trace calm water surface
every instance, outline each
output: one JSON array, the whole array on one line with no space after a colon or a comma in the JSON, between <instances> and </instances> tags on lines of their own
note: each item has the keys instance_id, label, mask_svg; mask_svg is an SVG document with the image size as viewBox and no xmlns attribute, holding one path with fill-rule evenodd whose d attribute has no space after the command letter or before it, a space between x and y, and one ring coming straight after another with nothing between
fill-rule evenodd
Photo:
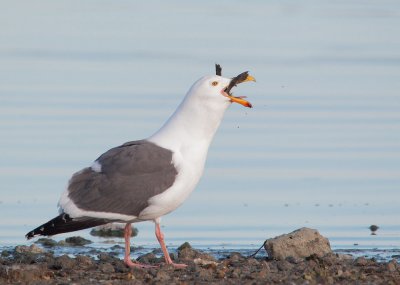
<instances>
[{"instance_id":1,"label":"calm water surface","mask_svg":"<svg viewBox=\"0 0 400 285\"><path fill-rule=\"evenodd\" d=\"M400 249L400 32L400 4L396 1L249 1L223 1L216 3L208 0L195 3L148 1L139 4L128 1L40 1L12 1L2 6L0 17L0 247L24 243L24 233L57 214L57 201L72 173L88 165L106 150L127 141L147 137L157 130L175 109L192 83L200 77L214 72L214 62L221 63L225 76L233 76L248 69L258 82L239 86L234 94L248 96L255 108L249 110L235 104L229 109L211 147L204 177L196 190L183 206L162 219L167 240L172 247L186 241L201 247L224 248L256 248L266 239L304 226L316 228L330 239L334 249ZM141 223L135 243L139 245L156 245L152 223ZM380 225L377 236L371 236L368 228L372 224ZM88 237L88 230L77 233Z\"/></svg>"}]
</instances>

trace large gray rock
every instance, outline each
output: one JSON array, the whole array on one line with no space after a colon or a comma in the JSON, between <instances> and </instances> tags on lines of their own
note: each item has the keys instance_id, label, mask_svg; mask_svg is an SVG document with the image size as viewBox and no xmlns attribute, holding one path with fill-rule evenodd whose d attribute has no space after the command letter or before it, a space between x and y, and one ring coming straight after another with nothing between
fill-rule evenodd
<instances>
[{"instance_id":1,"label":"large gray rock","mask_svg":"<svg viewBox=\"0 0 400 285\"><path fill-rule=\"evenodd\" d=\"M319 234L320 233L316 230L308 228L301 228L290 233L286 234L270 239L265 242L264 246L270 258L274 259L283 260L287 258L287 257L291 257L296 259L300 258L302 259L314 254L321 257L327 254L332 252L328 239Z\"/></svg>"}]
</instances>

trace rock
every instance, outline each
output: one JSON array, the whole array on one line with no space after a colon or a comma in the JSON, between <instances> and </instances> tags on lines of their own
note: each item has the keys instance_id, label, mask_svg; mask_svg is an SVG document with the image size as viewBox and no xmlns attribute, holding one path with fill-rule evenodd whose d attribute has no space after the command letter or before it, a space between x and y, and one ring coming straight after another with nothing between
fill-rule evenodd
<instances>
[{"instance_id":1,"label":"rock","mask_svg":"<svg viewBox=\"0 0 400 285\"><path fill-rule=\"evenodd\" d=\"M309 256L314 254L318 256L323 256L329 253L332 253L328 239L319 234L317 230L306 228L302 228L293 232L270 239L265 242L264 246L270 258L273 259L283 260L289 257L296 259L301 258L305 258Z\"/></svg>"},{"instance_id":2,"label":"rock","mask_svg":"<svg viewBox=\"0 0 400 285\"><path fill-rule=\"evenodd\" d=\"M34 244L30 245L32 246L27 246L23 245L17 246L15 248L15 252L20 253L26 253L37 254L44 253L45 251L39 247Z\"/></svg>"},{"instance_id":3,"label":"rock","mask_svg":"<svg viewBox=\"0 0 400 285\"><path fill-rule=\"evenodd\" d=\"M137 261L141 263L148 264L156 263L158 260L158 259L155 254L150 252L140 256L137 259Z\"/></svg>"},{"instance_id":4,"label":"rock","mask_svg":"<svg viewBox=\"0 0 400 285\"><path fill-rule=\"evenodd\" d=\"M169 276L168 272L167 272L164 270L160 270L156 272L155 280L162 282L164 282L164 283L169 280L170 280L170 276Z\"/></svg>"},{"instance_id":5,"label":"rock","mask_svg":"<svg viewBox=\"0 0 400 285\"><path fill-rule=\"evenodd\" d=\"M98 267L99 270L103 273L114 273L115 271L114 267L109 263L101 263Z\"/></svg>"},{"instance_id":6,"label":"rock","mask_svg":"<svg viewBox=\"0 0 400 285\"><path fill-rule=\"evenodd\" d=\"M295 266L291 263L285 260L279 260L277 263L277 267L279 271L288 271L294 267Z\"/></svg>"},{"instance_id":7,"label":"rock","mask_svg":"<svg viewBox=\"0 0 400 285\"><path fill-rule=\"evenodd\" d=\"M52 266L52 268L58 270L62 269L66 270L71 269L73 268L75 264L75 260L66 255L63 255L56 258L55 257L54 263Z\"/></svg>"},{"instance_id":8,"label":"rock","mask_svg":"<svg viewBox=\"0 0 400 285\"><path fill-rule=\"evenodd\" d=\"M185 248L192 248L189 242L184 242L183 244L179 246L177 250L179 251Z\"/></svg>"},{"instance_id":9,"label":"rock","mask_svg":"<svg viewBox=\"0 0 400 285\"><path fill-rule=\"evenodd\" d=\"M239 268L234 268L231 272L231 278L235 278L236 279L240 278L240 276L242 272L243 271Z\"/></svg>"},{"instance_id":10,"label":"rock","mask_svg":"<svg viewBox=\"0 0 400 285\"><path fill-rule=\"evenodd\" d=\"M252 277L252 279L256 279L257 280L261 279L261 280L265 279L268 275L268 273L269 273L267 269L260 269L262 270L251 273Z\"/></svg>"},{"instance_id":11,"label":"rock","mask_svg":"<svg viewBox=\"0 0 400 285\"><path fill-rule=\"evenodd\" d=\"M212 256L208 254L199 252L199 251L193 249L189 243L187 242L186 242L179 247L178 248L178 255L179 259L185 260L189 260L200 259L204 261L215 261L215 258Z\"/></svg>"},{"instance_id":12,"label":"rock","mask_svg":"<svg viewBox=\"0 0 400 285\"><path fill-rule=\"evenodd\" d=\"M118 260L114 260L116 261L112 263L114 267L115 272L120 273L126 273L130 272L130 268L129 267L125 265L124 261L120 259L116 259Z\"/></svg>"},{"instance_id":13,"label":"rock","mask_svg":"<svg viewBox=\"0 0 400 285\"><path fill-rule=\"evenodd\" d=\"M93 243L92 242L92 241L85 239L82 237L78 236L74 236L65 239L66 244L70 246L82 246Z\"/></svg>"},{"instance_id":14,"label":"rock","mask_svg":"<svg viewBox=\"0 0 400 285\"><path fill-rule=\"evenodd\" d=\"M91 236L108 237L124 237L124 232L125 224L117 223L111 223L104 225L93 228L90 232ZM131 237L137 236L138 232L138 229L132 226L132 230Z\"/></svg>"},{"instance_id":15,"label":"rock","mask_svg":"<svg viewBox=\"0 0 400 285\"><path fill-rule=\"evenodd\" d=\"M1 252L1 256L3 257L7 257L11 255L11 252L8 250L4 250Z\"/></svg>"},{"instance_id":16,"label":"rock","mask_svg":"<svg viewBox=\"0 0 400 285\"><path fill-rule=\"evenodd\" d=\"M34 243L41 244L42 246L49 247L53 247L57 246L57 242L55 240L48 238L40 238Z\"/></svg>"},{"instance_id":17,"label":"rock","mask_svg":"<svg viewBox=\"0 0 400 285\"><path fill-rule=\"evenodd\" d=\"M370 263L369 262L365 257L364 257L359 257L354 261L355 265L360 266L365 266Z\"/></svg>"},{"instance_id":18,"label":"rock","mask_svg":"<svg viewBox=\"0 0 400 285\"><path fill-rule=\"evenodd\" d=\"M221 279L226 277L226 273L228 272L228 268L225 266L221 266L221 265L217 267L216 272L216 278Z\"/></svg>"},{"instance_id":19,"label":"rock","mask_svg":"<svg viewBox=\"0 0 400 285\"><path fill-rule=\"evenodd\" d=\"M9 266L0 266L0 280L6 280L12 283L19 283L21 282L25 284L31 283L36 280L45 279L48 273L43 266L35 264L21 265L23 264L16 264Z\"/></svg>"},{"instance_id":20,"label":"rock","mask_svg":"<svg viewBox=\"0 0 400 285\"><path fill-rule=\"evenodd\" d=\"M99 261L106 262L112 262L114 258L114 257L107 253L103 252L99 253L98 257Z\"/></svg>"},{"instance_id":21,"label":"rock","mask_svg":"<svg viewBox=\"0 0 400 285\"><path fill-rule=\"evenodd\" d=\"M349 254L337 254L337 256L340 261L353 260L353 256Z\"/></svg>"},{"instance_id":22,"label":"rock","mask_svg":"<svg viewBox=\"0 0 400 285\"><path fill-rule=\"evenodd\" d=\"M195 258L193 261L194 263L198 265L205 266L216 265L217 263L215 261L202 259L203 258Z\"/></svg>"},{"instance_id":23,"label":"rock","mask_svg":"<svg viewBox=\"0 0 400 285\"><path fill-rule=\"evenodd\" d=\"M84 268L91 267L93 265L93 261L90 257L82 255L79 255L75 257L77 263L80 268Z\"/></svg>"},{"instance_id":24,"label":"rock","mask_svg":"<svg viewBox=\"0 0 400 285\"><path fill-rule=\"evenodd\" d=\"M233 262L237 262L243 260L244 260L244 258L240 253L236 252L232 252L229 256L229 259Z\"/></svg>"},{"instance_id":25,"label":"rock","mask_svg":"<svg viewBox=\"0 0 400 285\"><path fill-rule=\"evenodd\" d=\"M388 271L391 272L393 272L397 270L398 264L396 260L394 259L391 260L391 261L387 263L387 267L386 265Z\"/></svg>"},{"instance_id":26,"label":"rock","mask_svg":"<svg viewBox=\"0 0 400 285\"><path fill-rule=\"evenodd\" d=\"M197 272L197 277L202 281L211 281L213 279L213 275L211 271L212 270L204 269L200 268L198 274Z\"/></svg>"}]
</instances>

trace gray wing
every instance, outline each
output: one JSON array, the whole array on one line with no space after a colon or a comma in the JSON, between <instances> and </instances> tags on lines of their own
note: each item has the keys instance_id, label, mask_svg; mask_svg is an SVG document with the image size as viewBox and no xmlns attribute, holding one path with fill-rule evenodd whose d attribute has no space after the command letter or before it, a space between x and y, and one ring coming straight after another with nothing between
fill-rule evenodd
<instances>
[{"instance_id":1,"label":"gray wing","mask_svg":"<svg viewBox=\"0 0 400 285\"><path fill-rule=\"evenodd\" d=\"M103 154L96 160L101 166L101 172L96 172L90 168L86 168L72 176L68 189L68 195L78 208L89 211L107 212L138 216L141 211L148 206L148 199L163 192L167 189L174 183L177 171L172 161L172 151L158 146L145 140L129 142L110 150Z\"/></svg>"}]
</instances>

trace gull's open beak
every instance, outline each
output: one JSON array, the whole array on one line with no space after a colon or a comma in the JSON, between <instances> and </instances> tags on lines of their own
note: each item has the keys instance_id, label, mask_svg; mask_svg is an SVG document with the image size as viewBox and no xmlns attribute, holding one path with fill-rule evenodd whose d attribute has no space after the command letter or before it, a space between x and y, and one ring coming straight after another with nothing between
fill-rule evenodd
<instances>
[{"instance_id":1,"label":"gull's open beak","mask_svg":"<svg viewBox=\"0 0 400 285\"><path fill-rule=\"evenodd\" d=\"M252 104L246 100L242 99L247 97L243 96L239 96L237 97L230 94L230 90L235 86L238 84L249 81L256 81L254 77L250 75L246 72L243 73L233 78L229 85L224 89L223 89L221 93L225 96L229 98L231 101L242 105L246 107L252 108Z\"/></svg>"}]
</instances>

